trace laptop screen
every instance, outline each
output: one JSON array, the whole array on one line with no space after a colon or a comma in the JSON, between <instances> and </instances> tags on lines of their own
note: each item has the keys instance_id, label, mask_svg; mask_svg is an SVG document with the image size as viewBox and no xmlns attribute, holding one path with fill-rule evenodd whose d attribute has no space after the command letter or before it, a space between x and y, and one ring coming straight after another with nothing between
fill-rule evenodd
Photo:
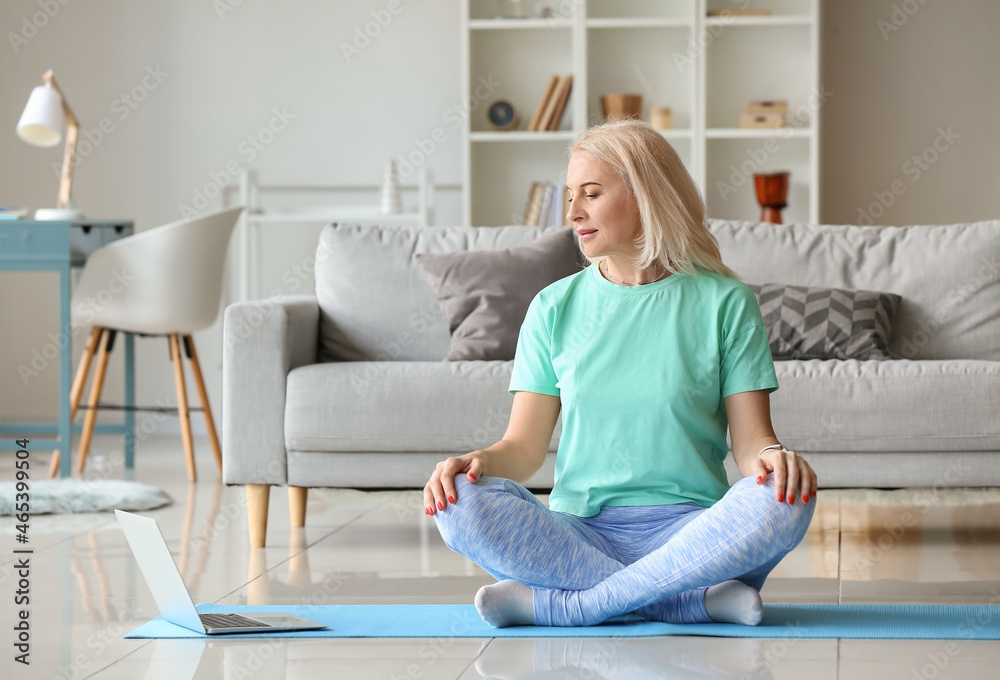
<instances>
[{"instance_id":1,"label":"laptop screen","mask_svg":"<svg viewBox=\"0 0 1000 680\"><path fill-rule=\"evenodd\" d=\"M115 509L116 516L163 619L188 629L204 633L205 629L157 524L155 520Z\"/></svg>"}]
</instances>

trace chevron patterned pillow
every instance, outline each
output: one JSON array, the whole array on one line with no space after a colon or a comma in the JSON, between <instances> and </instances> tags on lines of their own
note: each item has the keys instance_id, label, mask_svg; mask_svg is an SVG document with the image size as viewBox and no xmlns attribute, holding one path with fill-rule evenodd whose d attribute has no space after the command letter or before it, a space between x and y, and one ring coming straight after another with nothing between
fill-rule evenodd
<instances>
[{"instance_id":1,"label":"chevron patterned pillow","mask_svg":"<svg viewBox=\"0 0 1000 680\"><path fill-rule=\"evenodd\" d=\"M890 293L817 287L807 287L773 283L766 283L761 285L747 284L756 296L767 331L768 340L773 359L834 359L881 360L890 359L888 348L892 320L901 300L901 296Z\"/></svg>"}]
</instances>

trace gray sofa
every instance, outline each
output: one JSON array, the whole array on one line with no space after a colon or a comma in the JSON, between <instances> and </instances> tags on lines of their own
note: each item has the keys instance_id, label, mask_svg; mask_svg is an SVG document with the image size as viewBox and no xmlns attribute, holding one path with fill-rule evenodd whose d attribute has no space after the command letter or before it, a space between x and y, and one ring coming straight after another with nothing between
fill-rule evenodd
<instances>
[{"instance_id":1,"label":"gray sofa","mask_svg":"<svg viewBox=\"0 0 1000 680\"><path fill-rule=\"evenodd\" d=\"M316 252L316 295L273 298L228 306L224 315L223 474L225 483L246 485L252 544L264 545L269 487L289 486L293 525L303 525L308 487L422 487L435 463L444 457L487 446L503 435L513 398L507 391L512 361L442 361L450 345L448 325L412 254L515 247L559 227L434 227L422 229L326 225ZM711 220L708 226L719 242L724 261L748 283L781 283L892 292L902 297L892 328L889 361L815 360L774 362L780 387L771 397L772 421L782 443L809 458L822 487L1000 486L1000 221L941 226L879 227L768 224ZM531 488L550 488L559 433L557 425L546 465L526 484ZM739 476L731 459L727 463L732 482Z\"/></svg>"}]
</instances>

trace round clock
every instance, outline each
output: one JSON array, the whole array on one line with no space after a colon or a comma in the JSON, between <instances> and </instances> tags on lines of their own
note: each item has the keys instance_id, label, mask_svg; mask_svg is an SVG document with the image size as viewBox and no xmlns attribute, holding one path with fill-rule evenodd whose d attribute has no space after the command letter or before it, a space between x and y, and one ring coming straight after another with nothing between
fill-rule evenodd
<instances>
[{"instance_id":1,"label":"round clock","mask_svg":"<svg viewBox=\"0 0 1000 680\"><path fill-rule=\"evenodd\" d=\"M515 130L520 120L520 115L516 107L509 100L496 100L490 104L487 110L487 118L490 125L494 130L506 131Z\"/></svg>"}]
</instances>

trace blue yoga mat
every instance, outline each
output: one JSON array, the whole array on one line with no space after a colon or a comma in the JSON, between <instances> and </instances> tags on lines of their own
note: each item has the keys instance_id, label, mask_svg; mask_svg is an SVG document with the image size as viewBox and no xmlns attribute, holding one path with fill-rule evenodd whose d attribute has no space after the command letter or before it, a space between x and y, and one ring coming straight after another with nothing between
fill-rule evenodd
<instances>
[{"instance_id":1,"label":"blue yoga mat","mask_svg":"<svg viewBox=\"0 0 1000 680\"><path fill-rule=\"evenodd\" d=\"M328 629L280 633L242 633L233 637L340 638L435 638L558 637L645 637L671 635L693 635L723 637L792 638L973 639L1000 639L1000 605L896 605L874 604L835 605L825 604L765 605L763 622L757 626L712 623L706 624L668 624L641 620L636 617L622 617L598 626L584 627L540 627L530 626L494 628L482 621L473 605L336 605L314 606L227 606L200 604L196 606L201 613L283 611L328 625ZM165 621L158 617L125 636L129 638L188 638L209 637Z\"/></svg>"}]
</instances>

